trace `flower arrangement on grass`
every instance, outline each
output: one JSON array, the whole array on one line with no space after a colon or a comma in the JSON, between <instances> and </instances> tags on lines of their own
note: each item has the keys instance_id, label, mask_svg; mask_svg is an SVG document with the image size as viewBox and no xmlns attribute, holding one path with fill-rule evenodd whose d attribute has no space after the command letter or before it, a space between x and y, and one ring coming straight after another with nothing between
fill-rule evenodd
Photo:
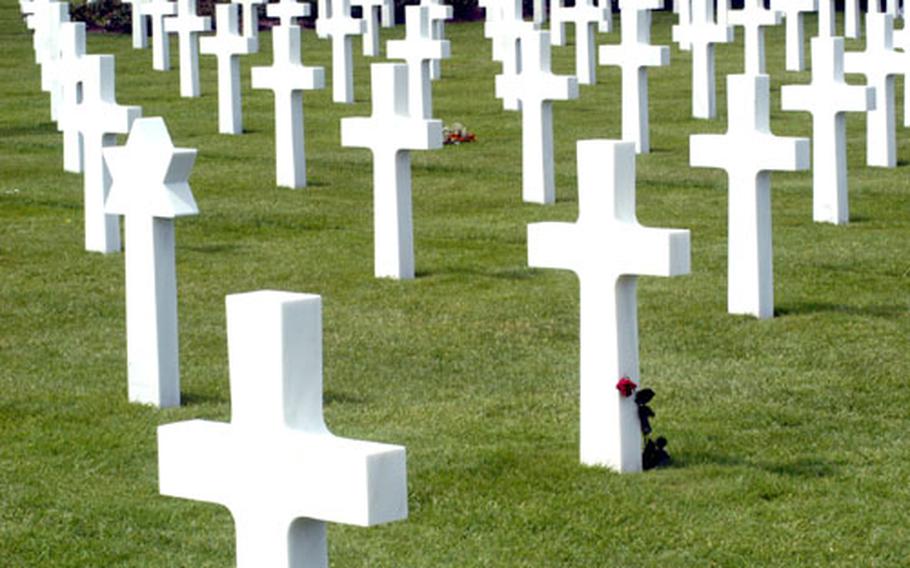
<instances>
[{"instance_id":1,"label":"flower arrangement on grass","mask_svg":"<svg viewBox=\"0 0 910 568\"><path fill-rule=\"evenodd\" d=\"M649 404L655 395L654 389L647 388L639 390L637 384L627 377L621 377L615 386L622 397L627 398L634 396L634 401L637 406L637 410L641 431L645 441L642 456L642 469L647 470L670 465L671 458L666 449L668 443L666 438L662 436L652 440L651 436L653 429L649 420L656 415Z\"/></svg>"}]
</instances>

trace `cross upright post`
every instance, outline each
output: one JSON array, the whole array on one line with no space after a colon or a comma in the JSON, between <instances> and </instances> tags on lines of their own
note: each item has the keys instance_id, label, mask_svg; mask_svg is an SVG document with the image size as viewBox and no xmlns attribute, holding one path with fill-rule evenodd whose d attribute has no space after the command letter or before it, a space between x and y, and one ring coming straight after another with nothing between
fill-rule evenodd
<instances>
[{"instance_id":1,"label":"cross upright post","mask_svg":"<svg viewBox=\"0 0 910 568\"><path fill-rule=\"evenodd\" d=\"M420 5L428 8L431 27L431 38L440 41L445 41L445 21L453 18L453 7L445 4L444 5L443 0L421 0ZM430 80L438 80L441 76L441 63L438 58L430 62Z\"/></svg>"},{"instance_id":2,"label":"cross upright post","mask_svg":"<svg viewBox=\"0 0 910 568\"><path fill-rule=\"evenodd\" d=\"M578 97L577 79L573 76L554 75L551 70L551 51L548 31L529 30L520 37L521 57L520 73L512 78L503 74L496 77L495 91L497 97L518 102L522 113L522 197L525 202L547 204L555 202L555 180L553 146L552 101L557 100L570 100Z\"/></svg>"},{"instance_id":3,"label":"cross upright post","mask_svg":"<svg viewBox=\"0 0 910 568\"><path fill-rule=\"evenodd\" d=\"M565 21L574 24L575 34L576 76L579 84L592 85L596 83L596 73L595 66L596 62L595 41L596 32L600 29L600 23L604 21L611 22L611 12L596 5L594 0L577 0L573 8L562 8L562 15Z\"/></svg>"},{"instance_id":4,"label":"cross upright post","mask_svg":"<svg viewBox=\"0 0 910 568\"><path fill-rule=\"evenodd\" d=\"M364 56L372 57L380 55L380 35L379 31L381 12L383 7L389 0L351 0L352 6L357 6L361 8L361 18L364 22L364 33L362 39L362 52Z\"/></svg>"},{"instance_id":5,"label":"cross upright post","mask_svg":"<svg viewBox=\"0 0 910 568\"><path fill-rule=\"evenodd\" d=\"M407 518L406 452L405 447L336 437L328 429L323 419L322 340L321 296L274 291L259 291L226 296L231 405L231 423L193 420L158 426L158 465L160 494L224 505L229 509L235 522L237 568L328 568L326 522L371 526Z\"/></svg>"},{"instance_id":6,"label":"cross upright post","mask_svg":"<svg viewBox=\"0 0 910 568\"><path fill-rule=\"evenodd\" d=\"M729 18L729 14L731 10L731 0L716 0L716 15L717 23L723 25L730 25Z\"/></svg>"},{"instance_id":7,"label":"cross upright post","mask_svg":"<svg viewBox=\"0 0 910 568\"><path fill-rule=\"evenodd\" d=\"M742 26L744 30L744 74L765 74L765 52L764 27L779 25L782 17L780 11L765 9L763 0L745 0L744 7L739 10L730 10L728 17L729 23L735 26Z\"/></svg>"},{"instance_id":8,"label":"cross upright post","mask_svg":"<svg viewBox=\"0 0 910 568\"><path fill-rule=\"evenodd\" d=\"M166 71L170 70L170 60L169 39L164 27L164 21L166 17L175 16L177 5L169 0L149 0L142 5L143 14L147 15L151 21L153 60L153 70Z\"/></svg>"},{"instance_id":9,"label":"cross upright post","mask_svg":"<svg viewBox=\"0 0 910 568\"><path fill-rule=\"evenodd\" d=\"M143 49L148 47L148 17L142 12L142 5L149 0L122 0L122 3L131 5L131 23L132 45L133 49Z\"/></svg>"},{"instance_id":10,"label":"cross upright post","mask_svg":"<svg viewBox=\"0 0 910 568\"><path fill-rule=\"evenodd\" d=\"M130 401L164 408L180 406L180 388L174 217L198 214L198 209L187 180L195 160L197 150L174 147L164 122L160 117L136 120L125 145L104 149L104 158L114 181L104 207L108 214L124 215L126 247L125 257L128 394Z\"/></svg>"},{"instance_id":11,"label":"cross upright post","mask_svg":"<svg viewBox=\"0 0 910 568\"><path fill-rule=\"evenodd\" d=\"M836 17L835 0L818 0L818 37L836 37Z\"/></svg>"},{"instance_id":12,"label":"cross upright post","mask_svg":"<svg viewBox=\"0 0 910 568\"><path fill-rule=\"evenodd\" d=\"M59 122L62 91L60 81L60 77L65 71L61 61L62 51L66 46L62 45L61 40L62 36L61 32L62 26L69 22L69 11L67 3L57 2L49 2L37 11L36 16L39 20L39 28L36 28L36 38L39 34L37 30L41 29L41 40L37 48L40 52L40 64L41 90L50 94L50 115L52 120Z\"/></svg>"},{"instance_id":13,"label":"cross upright post","mask_svg":"<svg viewBox=\"0 0 910 568\"><path fill-rule=\"evenodd\" d=\"M278 26L272 29L273 49L273 64L268 67L252 67L252 88L257 89L270 89L274 92L275 117L276 179L278 186L293 188L301 188L307 185L304 129L303 90L324 89L324 69L320 67L304 66L301 61L301 28L297 26Z\"/></svg>"},{"instance_id":14,"label":"cross upright post","mask_svg":"<svg viewBox=\"0 0 910 568\"><path fill-rule=\"evenodd\" d=\"M520 38L525 34L535 29L533 24L522 19L522 0L499 0L488 9L488 15L496 17L488 17L484 25L484 36L492 40L492 53L493 59L502 63L502 76L504 81L514 82L519 73L521 63ZM513 96L503 96L495 95L503 99L503 109L508 110L519 110L518 100Z\"/></svg>"},{"instance_id":15,"label":"cross upright post","mask_svg":"<svg viewBox=\"0 0 910 568\"><path fill-rule=\"evenodd\" d=\"M63 170L74 173L83 173L83 153L82 138L72 119L78 105L85 71L84 59L86 55L85 24L81 22L66 22L61 27L61 49L59 82L61 91L61 110L57 128L63 132Z\"/></svg>"},{"instance_id":16,"label":"cross upright post","mask_svg":"<svg viewBox=\"0 0 910 568\"><path fill-rule=\"evenodd\" d=\"M844 64L846 73L857 73L865 75L868 85L875 87L876 100L874 110L867 111L867 165L881 167L894 168L897 164L896 126L895 111L895 77L905 71L908 66L908 55L895 50L893 42L893 20L891 16L883 13L868 13L866 17L866 44L864 52L846 52Z\"/></svg>"},{"instance_id":17,"label":"cross upright post","mask_svg":"<svg viewBox=\"0 0 910 568\"><path fill-rule=\"evenodd\" d=\"M279 0L278 2L268 4L266 9L268 17L278 19L281 26L288 27L298 25L296 20L299 18L308 17L311 13L311 4L297 0ZM322 14L318 15L321 19Z\"/></svg>"},{"instance_id":18,"label":"cross upright post","mask_svg":"<svg viewBox=\"0 0 910 568\"><path fill-rule=\"evenodd\" d=\"M638 276L671 276L688 274L690 266L690 231L647 228L637 222L635 210L635 149L633 143L604 140L582 140L577 143L579 215L576 223L533 223L528 226L528 263L530 267L567 269L577 273L580 287L580 452L582 464L608 467L622 473L640 471L642 466L641 432L635 402L617 393L615 384L624 376L640 384L636 288Z\"/></svg>"},{"instance_id":19,"label":"cross upright post","mask_svg":"<svg viewBox=\"0 0 910 568\"><path fill-rule=\"evenodd\" d=\"M442 126L440 120L428 120L409 112L408 71L406 65L388 63L371 65L372 117L344 117L341 122L341 146L369 148L373 154L374 254L374 276L401 279L414 279L414 265L410 151L435 149L442 147Z\"/></svg>"},{"instance_id":20,"label":"cross upright post","mask_svg":"<svg viewBox=\"0 0 910 568\"><path fill-rule=\"evenodd\" d=\"M211 31L211 18L197 15L196 0L177 0L177 16L166 18L164 24L166 33L177 33L179 49L180 91L181 96L191 98L200 96L199 71L199 42L198 35L203 32Z\"/></svg>"},{"instance_id":21,"label":"cross upright post","mask_svg":"<svg viewBox=\"0 0 910 568\"><path fill-rule=\"evenodd\" d=\"M62 23L69 21L69 2L45 1L36 5L31 19L34 29L33 46L35 54L35 62L40 65L44 64L55 56L58 49L59 28ZM52 108L52 113L56 112L55 104ZM56 119L55 113L53 119Z\"/></svg>"},{"instance_id":22,"label":"cross upright post","mask_svg":"<svg viewBox=\"0 0 910 568\"><path fill-rule=\"evenodd\" d=\"M258 6L267 3L267 0L231 0L231 2L241 5L241 9L243 22L243 36L249 38L258 38L259 24L259 11Z\"/></svg>"},{"instance_id":23,"label":"cross upright post","mask_svg":"<svg viewBox=\"0 0 910 568\"><path fill-rule=\"evenodd\" d=\"M697 8L692 4L700 0L673 0L673 8L677 15L677 23L671 27L671 32L672 40L677 42L678 46L681 51L690 51L692 48L692 40L695 35L691 30L693 24L695 19L694 14ZM713 13L713 4L714 0L710 0L712 15Z\"/></svg>"},{"instance_id":24,"label":"cross upright post","mask_svg":"<svg viewBox=\"0 0 910 568\"><path fill-rule=\"evenodd\" d=\"M670 56L669 47L651 45L651 10L663 8L663 0L620 0L620 10L622 37L620 44L600 46L600 65L619 65L622 70L622 140L634 142L639 153L648 153L650 149L649 136L648 67L669 65Z\"/></svg>"},{"instance_id":25,"label":"cross upright post","mask_svg":"<svg viewBox=\"0 0 910 568\"><path fill-rule=\"evenodd\" d=\"M724 135L702 134L690 135L690 165L694 167L708 167L724 169L727 173L729 198L728 215L728 312L732 314L748 314L761 319L772 318L774 313L770 176L771 171L793 171L809 169L809 140L804 138L777 137L771 133L769 121L770 78L766 75L743 74L727 76L728 130Z\"/></svg>"},{"instance_id":26,"label":"cross upright post","mask_svg":"<svg viewBox=\"0 0 910 568\"><path fill-rule=\"evenodd\" d=\"M406 35L404 40L391 40L387 42L387 56L391 59L403 59L407 62L409 87L408 92L409 111L414 118L432 118L432 87L430 79L430 62L450 56L450 45L448 40L439 40L432 37L430 13L428 6L412 5L405 8Z\"/></svg>"},{"instance_id":27,"label":"cross upright post","mask_svg":"<svg viewBox=\"0 0 910 568\"><path fill-rule=\"evenodd\" d=\"M859 0L845 0L844 10L845 26L845 34L846 38L857 39L861 37L861 32L862 28L861 21L862 16L860 7Z\"/></svg>"},{"instance_id":28,"label":"cross upright post","mask_svg":"<svg viewBox=\"0 0 910 568\"><path fill-rule=\"evenodd\" d=\"M812 82L808 85L789 85L781 87L782 110L811 112L813 122L813 219L817 222L844 224L849 221L846 140L846 112L866 112L875 106L874 88L848 85L844 78L844 38L816 37L811 42L812 64Z\"/></svg>"},{"instance_id":29,"label":"cross upright post","mask_svg":"<svg viewBox=\"0 0 910 568\"><path fill-rule=\"evenodd\" d=\"M564 0L550 0L550 12L549 16L550 22L549 31L551 35L551 45L556 46L565 46L566 24L568 20L568 14L564 11L568 8L563 4ZM536 24L533 24L536 30L541 27Z\"/></svg>"},{"instance_id":30,"label":"cross upright post","mask_svg":"<svg viewBox=\"0 0 910 568\"><path fill-rule=\"evenodd\" d=\"M200 38L200 49L203 54L209 54L217 56L218 76L218 86L219 132L225 134L240 134L243 130L239 56L258 52L258 39L241 35L239 29L239 4L217 4L216 9L216 35Z\"/></svg>"},{"instance_id":31,"label":"cross upright post","mask_svg":"<svg viewBox=\"0 0 910 568\"><path fill-rule=\"evenodd\" d=\"M691 24L679 32L679 39L674 35L674 40L687 42L692 52L692 117L712 120L716 115L715 44L733 42L733 30L731 26L715 22L714 7L713 0L692 0Z\"/></svg>"},{"instance_id":32,"label":"cross upright post","mask_svg":"<svg viewBox=\"0 0 910 568\"><path fill-rule=\"evenodd\" d=\"M111 179L103 158L103 148L116 145L116 135L129 133L132 123L141 115L141 107L119 105L116 101L115 86L115 60L113 55L89 55L82 58L84 66L82 78L82 98L73 111L71 125L78 130L83 140L85 243L85 250L104 253L117 252L121 249L119 223L117 216L105 213L104 205L111 186Z\"/></svg>"},{"instance_id":33,"label":"cross upright post","mask_svg":"<svg viewBox=\"0 0 910 568\"><path fill-rule=\"evenodd\" d=\"M818 0L771 0L771 9L784 14L786 31L786 59L785 68L789 71L800 72L805 70L805 64L804 45L805 41L804 20L803 13L818 11ZM823 3L829 0L822 0Z\"/></svg>"},{"instance_id":34,"label":"cross upright post","mask_svg":"<svg viewBox=\"0 0 910 568\"><path fill-rule=\"evenodd\" d=\"M316 24L317 33L331 39L332 45L332 80L333 102L349 104L354 102L352 47L352 36L361 35L364 30L364 24L362 20L351 17L349 0L331 0L330 4L329 13L325 18L321 13Z\"/></svg>"}]
</instances>

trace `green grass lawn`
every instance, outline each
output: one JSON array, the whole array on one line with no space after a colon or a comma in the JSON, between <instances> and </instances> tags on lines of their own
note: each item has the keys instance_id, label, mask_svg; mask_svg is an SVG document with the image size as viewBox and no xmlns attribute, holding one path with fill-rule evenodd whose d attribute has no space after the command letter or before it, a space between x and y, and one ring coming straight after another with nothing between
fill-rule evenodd
<instances>
[{"instance_id":1,"label":"green grass lawn","mask_svg":"<svg viewBox=\"0 0 910 568\"><path fill-rule=\"evenodd\" d=\"M848 118L852 224L842 227L812 224L810 173L773 175L776 319L762 322L726 314L726 180L722 171L688 168L688 134L724 131L724 87L719 80L720 121L689 119L690 54L672 49L672 66L650 72L652 153L638 159L638 215L643 225L691 229L692 275L673 279L645 278L638 284L642 380L657 391L655 430L669 438L673 467L625 477L578 464L578 282L571 272L527 268L526 224L576 218L575 141L619 136L619 70L600 66L597 86L582 86L580 100L555 104L557 205L522 204L520 196L520 114L503 110L493 95L495 65L480 23L449 25L453 58L443 63L444 79L434 84L434 114L447 123L461 121L479 137L477 143L412 154L417 279L409 282L378 280L372 276L371 154L340 146L339 118L369 114L369 67L356 42L356 105L333 105L329 89L305 94L309 189L294 191L274 187L273 94L249 89L249 67L270 63L270 35L261 35L262 52L242 60L246 134L217 135L215 59L201 56L203 98L180 99L177 72L152 72L150 50L132 50L129 36L89 35L89 53L116 53L118 100L165 118L176 145L199 149L190 181L202 214L176 222L183 407L164 411L126 403L123 256L83 252L82 177L62 172L61 139L50 119L29 36L12 1L0 9L0 566L232 566L235 529L226 508L158 496L155 428L160 424L195 418L225 421L230 418L224 295L267 288L322 294L324 305L325 414L331 430L340 435L407 446L410 519L371 529L331 525L328 533L332 566L410 567L521 566L898 566L910 559L906 506L910 505L910 163L909 131L899 127L901 165L892 170L866 168L864 117ZM808 82L810 75L783 72L783 27L768 33L768 67L772 77L772 129L780 135L810 135L808 114L780 112L779 85ZM304 60L313 65L330 65L329 44L305 31ZM741 70L741 44L718 47L718 77ZM554 70L573 72L574 47L554 49ZM654 20L654 43L669 44L670 14ZM403 25L383 37L403 35Z\"/></svg>"}]
</instances>

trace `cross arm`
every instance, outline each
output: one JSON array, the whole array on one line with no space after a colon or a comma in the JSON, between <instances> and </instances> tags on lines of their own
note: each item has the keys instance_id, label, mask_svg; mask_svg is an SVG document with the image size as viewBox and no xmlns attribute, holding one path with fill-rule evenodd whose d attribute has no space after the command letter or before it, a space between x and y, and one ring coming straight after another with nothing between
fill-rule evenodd
<instances>
[{"instance_id":1,"label":"cross arm","mask_svg":"<svg viewBox=\"0 0 910 568\"><path fill-rule=\"evenodd\" d=\"M529 223L527 230L528 266L536 268L547 268L573 270L577 272L581 266L581 259L576 255L579 248L578 226L574 223L554 222Z\"/></svg>"},{"instance_id":2,"label":"cross arm","mask_svg":"<svg viewBox=\"0 0 910 568\"><path fill-rule=\"evenodd\" d=\"M637 67L653 67L669 65L670 57L669 47L645 44L637 44L632 47L622 44L600 46L599 51L600 65L610 65L623 66L634 62Z\"/></svg>"},{"instance_id":3,"label":"cross arm","mask_svg":"<svg viewBox=\"0 0 910 568\"><path fill-rule=\"evenodd\" d=\"M648 228L640 226L624 234L623 239L616 239L614 246L622 249L622 257L616 262L621 268L620 273L631 275L663 276L668 277L687 274L690 272L690 234L689 230ZM633 244L626 245L623 241Z\"/></svg>"},{"instance_id":4,"label":"cross arm","mask_svg":"<svg viewBox=\"0 0 910 568\"><path fill-rule=\"evenodd\" d=\"M373 117L346 117L341 120L341 145L347 147L362 147L376 150L384 147L389 148L393 146L400 150L428 150L442 147L442 124L440 120L427 120L402 117L391 120L378 121Z\"/></svg>"},{"instance_id":5,"label":"cross arm","mask_svg":"<svg viewBox=\"0 0 910 568\"><path fill-rule=\"evenodd\" d=\"M204 54L217 55L224 54L228 54L232 56L256 53L258 50L258 39L241 36L233 36L225 38L214 35L204 36L200 38L200 52Z\"/></svg>"}]
</instances>

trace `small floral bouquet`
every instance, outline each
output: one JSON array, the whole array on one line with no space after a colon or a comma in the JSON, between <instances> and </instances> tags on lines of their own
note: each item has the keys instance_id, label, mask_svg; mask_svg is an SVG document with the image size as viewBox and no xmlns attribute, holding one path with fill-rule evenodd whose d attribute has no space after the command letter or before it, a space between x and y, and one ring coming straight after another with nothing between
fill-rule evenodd
<instances>
[{"instance_id":1,"label":"small floral bouquet","mask_svg":"<svg viewBox=\"0 0 910 568\"><path fill-rule=\"evenodd\" d=\"M622 377L616 384L617 389L623 398L628 398L634 395L634 401L637 407L637 411L641 429L645 442L642 458L642 468L646 470L670 465L671 457L666 450L667 440L663 435L652 440L652 427L649 420L656 415L649 405L655 395L654 390L647 388L638 390L638 385L628 377Z\"/></svg>"},{"instance_id":2,"label":"small floral bouquet","mask_svg":"<svg viewBox=\"0 0 910 568\"><path fill-rule=\"evenodd\" d=\"M460 123L456 122L449 126L445 126L443 129L443 144L448 145L456 145L464 143L474 142L476 138L475 134L470 132Z\"/></svg>"}]
</instances>

